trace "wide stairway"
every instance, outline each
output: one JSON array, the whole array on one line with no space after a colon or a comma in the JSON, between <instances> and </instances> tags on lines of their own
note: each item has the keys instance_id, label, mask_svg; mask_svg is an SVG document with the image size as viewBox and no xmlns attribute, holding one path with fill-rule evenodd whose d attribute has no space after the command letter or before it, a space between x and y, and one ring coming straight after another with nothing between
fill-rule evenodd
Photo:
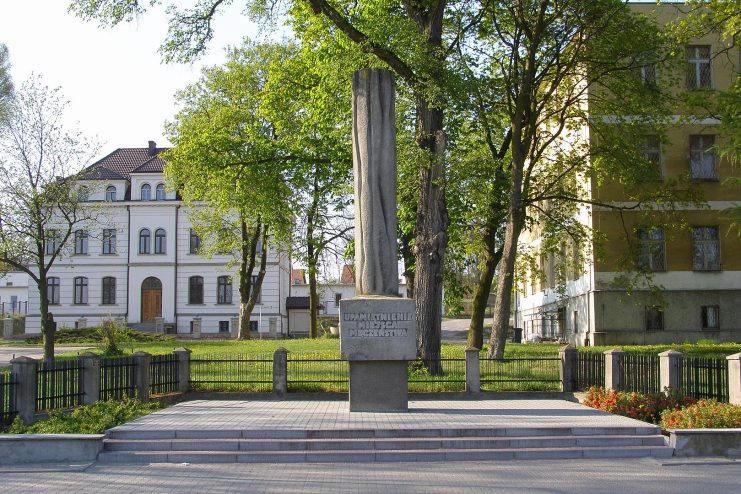
<instances>
[{"instance_id":1,"label":"wide stairway","mask_svg":"<svg viewBox=\"0 0 741 494\"><path fill-rule=\"evenodd\" d=\"M657 427L647 425L632 427L541 427L372 429L259 429L228 430L208 429L133 430L110 430L98 460L103 462L135 463L312 462L388 462L493 460L655 457L672 457L673 449L667 446Z\"/></svg>"}]
</instances>

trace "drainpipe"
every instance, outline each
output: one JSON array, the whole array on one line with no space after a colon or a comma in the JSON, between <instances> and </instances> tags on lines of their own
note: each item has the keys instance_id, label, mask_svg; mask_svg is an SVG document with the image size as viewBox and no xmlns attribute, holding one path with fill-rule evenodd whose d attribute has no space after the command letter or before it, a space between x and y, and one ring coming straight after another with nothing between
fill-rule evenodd
<instances>
[{"instance_id":1,"label":"drainpipe","mask_svg":"<svg viewBox=\"0 0 741 494\"><path fill-rule=\"evenodd\" d=\"M130 205L126 205L127 213L127 240L128 244L127 249L127 266L126 283L127 287L126 302L126 322L128 325L129 319L130 293L130 263L131 241L131 220Z\"/></svg>"},{"instance_id":2,"label":"drainpipe","mask_svg":"<svg viewBox=\"0 0 741 494\"><path fill-rule=\"evenodd\" d=\"M179 211L180 205L176 205L175 212L175 245L174 280L174 316L175 332L177 335L178 327L178 304L177 292L178 266L178 242L179 220Z\"/></svg>"}]
</instances>

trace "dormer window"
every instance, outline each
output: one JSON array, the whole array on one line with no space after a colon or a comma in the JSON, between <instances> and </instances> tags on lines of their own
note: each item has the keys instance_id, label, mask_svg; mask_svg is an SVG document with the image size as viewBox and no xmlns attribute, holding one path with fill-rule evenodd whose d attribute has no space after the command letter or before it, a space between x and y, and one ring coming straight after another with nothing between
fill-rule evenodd
<instances>
[{"instance_id":1,"label":"dormer window","mask_svg":"<svg viewBox=\"0 0 741 494\"><path fill-rule=\"evenodd\" d=\"M114 186L109 186L106 188L105 199L107 202L111 202L116 201L116 187Z\"/></svg>"},{"instance_id":2,"label":"dormer window","mask_svg":"<svg viewBox=\"0 0 741 494\"><path fill-rule=\"evenodd\" d=\"M151 186L148 184L144 184L141 186L140 193L140 199L143 201L147 201L151 200Z\"/></svg>"},{"instance_id":3,"label":"dormer window","mask_svg":"<svg viewBox=\"0 0 741 494\"><path fill-rule=\"evenodd\" d=\"M164 184L161 183L156 186L155 196L155 200L159 201L161 200L165 200L166 198L165 188Z\"/></svg>"}]
</instances>

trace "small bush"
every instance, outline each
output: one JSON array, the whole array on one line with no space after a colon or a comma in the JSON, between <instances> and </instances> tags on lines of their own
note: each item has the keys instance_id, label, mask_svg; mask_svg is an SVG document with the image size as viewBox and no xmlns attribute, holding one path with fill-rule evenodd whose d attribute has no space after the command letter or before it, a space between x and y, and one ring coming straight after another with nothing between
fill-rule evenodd
<instances>
[{"instance_id":1,"label":"small bush","mask_svg":"<svg viewBox=\"0 0 741 494\"><path fill-rule=\"evenodd\" d=\"M118 347L119 342L125 341L127 337L127 328L123 325L112 319L105 319L100 326L96 328L101 344L101 349L104 356L118 356L123 354L122 350Z\"/></svg>"},{"instance_id":2,"label":"small bush","mask_svg":"<svg viewBox=\"0 0 741 494\"><path fill-rule=\"evenodd\" d=\"M76 329L60 329L55 334L55 344L61 344L82 343L101 342L100 328L96 326L89 327ZM148 342L171 341L175 338L169 335L149 333L123 328L120 341L135 342ZM40 335L26 338L26 343L31 344L39 344L43 342L43 337Z\"/></svg>"},{"instance_id":3,"label":"small bush","mask_svg":"<svg viewBox=\"0 0 741 494\"><path fill-rule=\"evenodd\" d=\"M695 403L696 399L673 392L653 394L645 394L634 392L624 392L598 387L590 387L583 403L587 406L620 415L655 424L660 424L663 410L679 410L684 406Z\"/></svg>"},{"instance_id":4,"label":"small bush","mask_svg":"<svg viewBox=\"0 0 741 494\"><path fill-rule=\"evenodd\" d=\"M712 400L702 400L678 410L667 410L662 413L661 418L661 428L666 429L718 428L741 428L741 406L722 403Z\"/></svg>"},{"instance_id":5,"label":"small bush","mask_svg":"<svg viewBox=\"0 0 741 494\"><path fill-rule=\"evenodd\" d=\"M158 402L152 402L144 403L138 400L125 398L121 401L100 401L90 405L77 408L68 414L62 411L51 411L48 419L39 421L29 426L25 425L19 417L15 419L8 432L19 434L33 433L44 434L99 434L110 428L117 426L139 417L163 408L162 404Z\"/></svg>"}]
</instances>

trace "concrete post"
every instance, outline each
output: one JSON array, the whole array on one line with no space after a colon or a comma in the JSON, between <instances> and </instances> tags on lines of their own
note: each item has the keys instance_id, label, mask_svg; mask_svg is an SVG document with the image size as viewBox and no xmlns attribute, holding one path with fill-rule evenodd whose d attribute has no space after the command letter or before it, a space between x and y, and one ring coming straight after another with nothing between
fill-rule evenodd
<instances>
[{"instance_id":1,"label":"concrete post","mask_svg":"<svg viewBox=\"0 0 741 494\"><path fill-rule=\"evenodd\" d=\"M146 352L137 352L132 355L136 363L136 368L135 379L137 398L144 402L149 401L150 364L151 360L151 355Z\"/></svg>"},{"instance_id":2,"label":"concrete post","mask_svg":"<svg viewBox=\"0 0 741 494\"><path fill-rule=\"evenodd\" d=\"M667 390L678 390L681 386L681 365L683 357L683 353L673 350L669 350L659 354L660 360L660 388L662 391Z\"/></svg>"},{"instance_id":3,"label":"concrete post","mask_svg":"<svg viewBox=\"0 0 741 494\"><path fill-rule=\"evenodd\" d=\"M3 337L4 339L8 339L12 338L13 334L13 319L11 316L7 316L3 321Z\"/></svg>"},{"instance_id":4,"label":"concrete post","mask_svg":"<svg viewBox=\"0 0 741 494\"><path fill-rule=\"evenodd\" d=\"M480 365L479 356L480 350L476 348L470 347L465 349L465 369L466 391L470 393L476 393L480 392Z\"/></svg>"},{"instance_id":5,"label":"concrete post","mask_svg":"<svg viewBox=\"0 0 741 494\"><path fill-rule=\"evenodd\" d=\"M237 337L239 328L239 316L234 316L230 318L230 332L232 337L235 338Z\"/></svg>"},{"instance_id":6,"label":"concrete post","mask_svg":"<svg viewBox=\"0 0 741 494\"><path fill-rule=\"evenodd\" d=\"M192 352L190 349L184 348L180 348L173 351L173 353L177 356L179 363L178 391L185 393L189 390L190 368L190 356Z\"/></svg>"},{"instance_id":7,"label":"concrete post","mask_svg":"<svg viewBox=\"0 0 741 494\"><path fill-rule=\"evenodd\" d=\"M16 406L18 414L26 425L30 425L34 420L36 410L38 383L38 362L34 359L23 356L11 360L11 364L12 372L16 380Z\"/></svg>"},{"instance_id":8,"label":"concrete post","mask_svg":"<svg viewBox=\"0 0 741 494\"><path fill-rule=\"evenodd\" d=\"M269 320L269 335L271 339L276 339L277 337L277 317L270 317Z\"/></svg>"},{"instance_id":9,"label":"concrete post","mask_svg":"<svg viewBox=\"0 0 741 494\"><path fill-rule=\"evenodd\" d=\"M100 400L101 363L101 358L95 354L90 352L86 352L79 355L83 365L83 403L87 405Z\"/></svg>"},{"instance_id":10,"label":"concrete post","mask_svg":"<svg viewBox=\"0 0 741 494\"><path fill-rule=\"evenodd\" d=\"M78 319L77 323L77 327L78 329L82 329L87 327L87 319L86 317L82 317Z\"/></svg>"},{"instance_id":11,"label":"concrete post","mask_svg":"<svg viewBox=\"0 0 741 494\"><path fill-rule=\"evenodd\" d=\"M616 349L612 349L604 352L605 358L605 389L622 390L625 388L624 379L624 360L625 354L622 350Z\"/></svg>"},{"instance_id":12,"label":"concrete post","mask_svg":"<svg viewBox=\"0 0 741 494\"><path fill-rule=\"evenodd\" d=\"M287 349L280 347L275 350L273 358L273 393L278 396L283 397L287 394Z\"/></svg>"},{"instance_id":13,"label":"concrete post","mask_svg":"<svg viewBox=\"0 0 741 494\"><path fill-rule=\"evenodd\" d=\"M155 317L155 333L162 334L164 334L164 323L165 319L162 317Z\"/></svg>"},{"instance_id":14,"label":"concrete post","mask_svg":"<svg viewBox=\"0 0 741 494\"><path fill-rule=\"evenodd\" d=\"M193 335L196 339L200 338L201 334L201 328L202 318L200 317L194 317L193 320Z\"/></svg>"},{"instance_id":15,"label":"concrete post","mask_svg":"<svg viewBox=\"0 0 741 494\"><path fill-rule=\"evenodd\" d=\"M741 352L733 355L727 356L728 364L728 370L729 374L728 378L729 388L729 403L736 405L741 405Z\"/></svg>"},{"instance_id":16,"label":"concrete post","mask_svg":"<svg viewBox=\"0 0 741 494\"><path fill-rule=\"evenodd\" d=\"M577 349L569 345L567 345L559 349L560 363L560 369L561 391L566 392L573 392L577 390Z\"/></svg>"}]
</instances>

